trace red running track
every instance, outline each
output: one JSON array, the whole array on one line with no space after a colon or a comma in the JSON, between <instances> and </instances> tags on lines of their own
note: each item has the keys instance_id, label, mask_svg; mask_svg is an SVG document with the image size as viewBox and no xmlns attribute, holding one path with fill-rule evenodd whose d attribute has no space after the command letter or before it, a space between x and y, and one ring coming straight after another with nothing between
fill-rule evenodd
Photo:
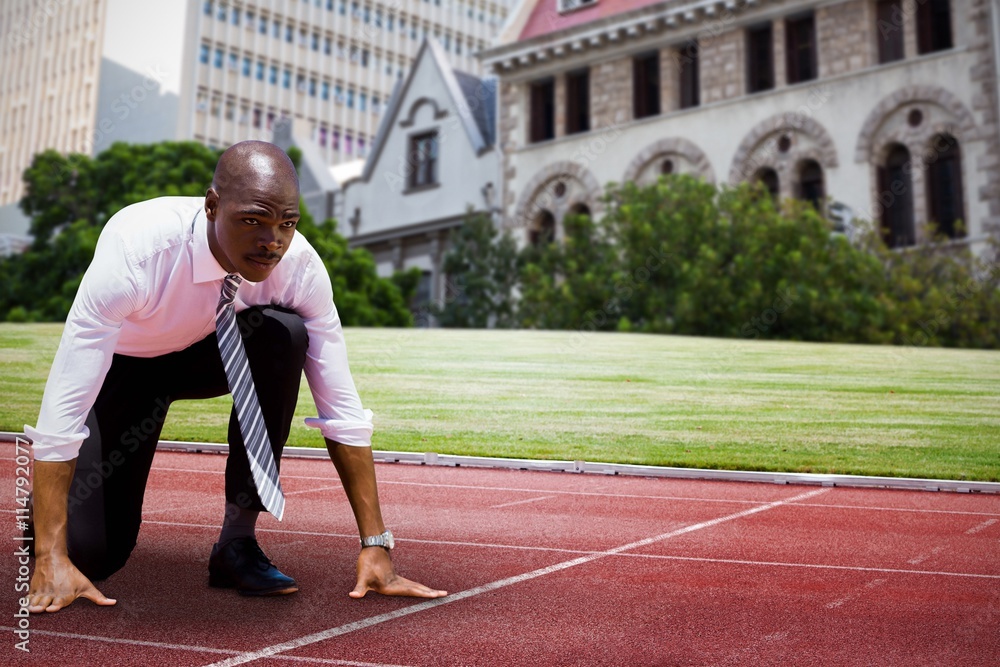
<instances>
[{"instance_id":1,"label":"red running track","mask_svg":"<svg viewBox=\"0 0 1000 667\"><path fill-rule=\"evenodd\" d=\"M453 593L437 602L378 597L350 600L358 535L333 467L327 460L284 460L281 478L289 500L283 524L264 516L257 532L268 554L302 586L298 595L253 600L207 586L207 559L221 520L224 456L158 452L149 483L140 542L126 568L99 586L119 604L103 609L81 600L59 613L29 618L29 655L15 648L16 577L13 446L3 446L2 484L9 546L0 560L0 580L8 596L0 641L1 665L376 665L991 665L1000 664L1000 496L634 478L387 464L377 466L385 515L398 540L394 560L401 573Z\"/></svg>"}]
</instances>

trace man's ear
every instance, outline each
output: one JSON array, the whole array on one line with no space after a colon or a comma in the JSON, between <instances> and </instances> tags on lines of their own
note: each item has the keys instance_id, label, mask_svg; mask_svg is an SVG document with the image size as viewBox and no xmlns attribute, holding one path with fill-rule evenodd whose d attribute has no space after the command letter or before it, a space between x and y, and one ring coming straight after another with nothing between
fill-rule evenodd
<instances>
[{"instance_id":1,"label":"man's ear","mask_svg":"<svg viewBox=\"0 0 1000 667\"><path fill-rule=\"evenodd\" d=\"M207 218L209 221L214 222L215 220L219 204L219 195L213 186L206 193L204 206Z\"/></svg>"}]
</instances>

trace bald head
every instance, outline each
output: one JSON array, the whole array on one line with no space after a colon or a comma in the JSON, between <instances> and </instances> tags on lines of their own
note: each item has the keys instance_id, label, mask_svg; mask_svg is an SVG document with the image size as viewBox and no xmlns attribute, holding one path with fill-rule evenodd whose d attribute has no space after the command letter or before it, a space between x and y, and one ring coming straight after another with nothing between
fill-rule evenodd
<instances>
[{"instance_id":1,"label":"bald head","mask_svg":"<svg viewBox=\"0 0 1000 667\"><path fill-rule=\"evenodd\" d=\"M260 141L245 141L233 145L222 154L215 169L212 186L206 193L205 206L209 247L221 266L228 271L237 271L246 279L256 282L265 279L275 267L292 241L300 215L298 178L291 159L276 145Z\"/></svg>"},{"instance_id":2,"label":"bald head","mask_svg":"<svg viewBox=\"0 0 1000 667\"><path fill-rule=\"evenodd\" d=\"M212 186L222 199L235 195L249 188L260 189L276 188L284 190L294 185L297 199L298 187L298 177L293 163L286 153L276 145L261 141L244 141L235 144L224 151L218 162L214 173Z\"/></svg>"}]
</instances>

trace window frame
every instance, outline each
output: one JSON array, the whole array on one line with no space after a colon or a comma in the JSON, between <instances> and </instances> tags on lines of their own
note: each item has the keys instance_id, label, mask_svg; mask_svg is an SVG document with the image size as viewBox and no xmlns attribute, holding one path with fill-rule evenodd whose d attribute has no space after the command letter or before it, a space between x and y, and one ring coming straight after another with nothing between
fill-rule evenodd
<instances>
[{"instance_id":1,"label":"window frame","mask_svg":"<svg viewBox=\"0 0 1000 667\"><path fill-rule=\"evenodd\" d=\"M554 139L556 135L555 124L555 80L552 76L528 82L529 111L528 120L528 143L535 144Z\"/></svg>"},{"instance_id":2,"label":"window frame","mask_svg":"<svg viewBox=\"0 0 1000 667\"><path fill-rule=\"evenodd\" d=\"M407 188L404 194L420 191L440 186L439 173L439 152L440 148L439 131L435 128L412 133L407 138L407 164L411 167L407 177ZM422 142L429 142L430 151L422 149Z\"/></svg>"},{"instance_id":3,"label":"window frame","mask_svg":"<svg viewBox=\"0 0 1000 667\"><path fill-rule=\"evenodd\" d=\"M590 67L568 71L565 76L565 102L566 134L576 134L590 131Z\"/></svg>"},{"instance_id":4,"label":"window frame","mask_svg":"<svg viewBox=\"0 0 1000 667\"><path fill-rule=\"evenodd\" d=\"M632 57L632 75L633 89L632 102L633 118L637 120L660 115L662 113L661 96L661 80L660 53L658 50L638 54Z\"/></svg>"},{"instance_id":5,"label":"window frame","mask_svg":"<svg viewBox=\"0 0 1000 667\"><path fill-rule=\"evenodd\" d=\"M774 31L772 22L768 22L748 27L745 32L746 48L746 92L750 94L771 90L775 88L774 37Z\"/></svg>"},{"instance_id":6,"label":"window frame","mask_svg":"<svg viewBox=\"0 0 1000 667\"><path fill-rule=\"evenodd\" d=\"M818 77L818 62L816 20L814 12L810 12L785 18L785 30L786 82L791 85L814 80Z\"/></svg>"}]
</instances>

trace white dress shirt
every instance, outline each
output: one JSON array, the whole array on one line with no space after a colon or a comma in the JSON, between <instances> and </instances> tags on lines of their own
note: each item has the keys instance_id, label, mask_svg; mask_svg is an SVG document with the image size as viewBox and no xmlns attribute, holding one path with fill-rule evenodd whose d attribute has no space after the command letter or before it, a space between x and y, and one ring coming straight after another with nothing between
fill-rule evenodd
<instances>
[{"instance_id":1,"label":"white dress shirt","mask_svg":"<svg viewBox=\"0 0 1000 667\"><path fill-rule=\"evenodd\" d=\"M36 461L64 461L76 458L83 441L90 435L85 422L101 388L115 353L148 358L182 350L215 332L215 311L227 271L217 262L208 245L207 224L203 197L163 197L128 206L113 216L102 231L93 260L82 281L72 307L47 381L36 428L25 425L25 434L32 439ZM349 369L345 343L328 273L317 253L302 234L297 233L268 278L260 283L242 282L234 303L237 312L256 305L279 305L293 310L303 319L310 339L304 369L319 416L304 421L335 442L355 446L371 446L372 411L363 409Z\"/></svg>"}]
</instances>

